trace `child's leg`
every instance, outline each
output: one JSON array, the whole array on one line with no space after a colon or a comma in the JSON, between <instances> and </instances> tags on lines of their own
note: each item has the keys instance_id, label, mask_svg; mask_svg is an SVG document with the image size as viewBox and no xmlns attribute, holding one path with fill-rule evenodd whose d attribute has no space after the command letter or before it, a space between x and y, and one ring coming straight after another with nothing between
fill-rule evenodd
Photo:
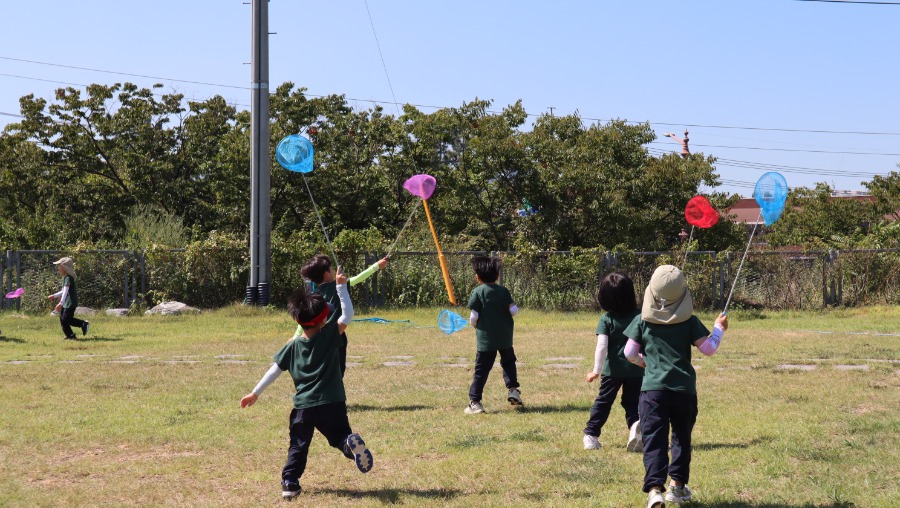
<instances>
[{"instance_id":1,"label":"child's leg","mask_svg":"<svg viewBox=\"0 0 900 508\"><path fill-rule=\"evenodd\" d=\"M639 377L630 377L628 378L623 378L622 390L621 405L625 411L627 428L630 429L633 424L639 420L639 403L641 387L643 378Z\"/></svg>"},{"instance_id":2,"label":"child's leg","mask_svg":"<svg viewBox=\"0 0 900 508\"><path fill-rule=\"evenodd\" d=\"M661 390L659 391L647 391L641 392L639 407L643 446L643 459L645 467L644 492L650 492L651 488L664 486L667 478L669 461L668 452L669 414L669 396L672 392Z\"/></svg>"},{"instance_id":3,"label":"child's leg","mask_svg":"<svg viewBox=\"0 0 900 508\"><path fill-rule=\"evenodd\" d=\"M473 379L470 389L469 396L471 401L480 402L482 398L483 390L497 354L497 351L491 351L487 352L477 352L476 355Z\"/></svg>"},{"instance_id":4,"label":"child's leg","mask_svg":"<svg viewBox=\"0 0 900 508\"><path fill-rule=\"evenodd\" d=\"M71 327L71 322L74 318L74 309L61 309L59 316L62 329L66 338L75 338L75 334Z\"/></svg>"},{"instance_id":5,"label":"child's leg","mask_svg":"<svg viewBox=\"0 0 900 508\"><path fill-rule=\"evenodd\" d=\"M516 359L514 348L510 347L511 348L499 350L500 359L500 363L502 370L504 379L507 389L517 388L520 386L518 382L517 375Z\"/></svg>"},{"instance_id":6,"label":"child's leg","mask_svg":"<svg viewBox=\"0 0 900 508\"><path fill-rule=\"evenodd\" d=\"M688 484L690 473L691 449L691 435L698 413L698 403L696 394L684 394L678 393L674 399L674 403L671 409L672 443L672 457L669 474L673 480L682 484Z\"/></svg>"},{"instance_id":7,"label":"child's leg","mask_svg":"<svg viewBox=\"0 0 900 508\"><path fill-rule=\"evenodd\" d=\"M592 406L587 424L584 430L584 434L597 437L600 435L603 426L607 420L619 389L622 383L625 378L614 377L601 375L600 382L599 392Z\"/></svg>"},{"instance_id":8,"label":"child's leg","mask_svg":"<svg viewBox=\"0 0 900 508\"><path fill-rule=\"evenodd\" d=\"M308 453L315 426L314 408L300 409L294 408L290 415L290 443L287 460L282 472L282 481L298 482L304 471L306 466Z\"/></svg>"},{"instance_id":9,"label":"child's leg","mask_svg":"<svg viewBox=\"0 0 900 508\"><path fill-rule=\"evenodd\" d=\"M374 462L371 452L366 448L365 443L359 434L352 433L347 415L346 402L339 402L318 406L319 413L317 413L316 427L326 438L331 446L337 448L348 458L355 461L358 468L361 472L365 473L372 469Z\"/></svg>"}]
</instances>

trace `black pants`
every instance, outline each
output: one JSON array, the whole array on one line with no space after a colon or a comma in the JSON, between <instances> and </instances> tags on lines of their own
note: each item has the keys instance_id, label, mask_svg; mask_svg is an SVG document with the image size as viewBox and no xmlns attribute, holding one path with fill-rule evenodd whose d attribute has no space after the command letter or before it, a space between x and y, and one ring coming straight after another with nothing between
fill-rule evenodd
<instances>
[{"instance_id":1,"label":"black pants","mask_svg":"<svg viewBox=\"0 0 900 508\"><path fill-rule=\"evenodd\" d=\"M617 377L601 375L599 393L595 400L591 409L589 419L584 430L584 434L598 437L607 420L620 388L622 388L621 406L625 409L626 423L628 429L639 420L639 413L638 408L641 386L643 377Z\"/></svg>"},{"instance_id":2,"label":"black pants","mask_svg":"<svg viewBox=\"0 0 900 508\"><path fill-rule=\"evenodd\" d=\"M79 329L84 326L84 321L81 320L74 317L75 308L62 308L59 315L61 326L66 338L74 338L76 336L71 327L76 325Z\"/></svg>"},{"instance_id":3,"label":"black pants","mask_svg":"<svg viewBox=\"0 0 900 508\"><path fill-rule=\"evenodd\" d=\"M490 351L484 352L478 351L476 355L473 379L470 389L469 397L471 401L481 402L483 390L497 355L498 351ZM499 350L500 358L500 362L506 387L509 389L516 388L520 386L517 379L516 360L514 350L511 346L510 348Z\"/></svg>"},{"instance_id":4,"label":"black pants","mask_svg":"<svg viewBox=\"0 0 900 508\"><path fill-rule=\"evenodd\" d=\"M354 458L344 446L347 437L352 433L347 414L346 402L337 402L308 408L292 410L290 416L290 443L287 460L282 472L282 480L297 483L305 470L310 443L315 429L319 430L328 441L329 445L338 449L348 458Z\"/></svg>"},{"instance_id":5,"label":"black pants","mask_svg":"<svg viewBox=\"0 0 900 508\"><path fill-rule=\"evenodd\" d=\"M666 390L641 392L639 406L641 426L643 437L643 457L645 468L644 492L649 492L653 486L665 486L667 476L678 482L688 483L690 474L691 448L691 433L698 414L697 395ZM670 426L671 428L671 447L672 459L670 463L668 453Z\"/></svg>"}]
</instances>

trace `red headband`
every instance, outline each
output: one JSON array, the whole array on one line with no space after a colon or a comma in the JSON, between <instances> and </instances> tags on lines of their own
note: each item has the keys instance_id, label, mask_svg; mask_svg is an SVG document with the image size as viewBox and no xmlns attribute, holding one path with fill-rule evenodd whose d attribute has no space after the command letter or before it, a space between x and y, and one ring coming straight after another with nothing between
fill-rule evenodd
<instances>
[{"instance_id":1,"label":"red headband","mask_svg":"<svg viewBox=\"0 0 900 508\"><path fill-rule=\"evenodd\" d=\"M320 314L315 317L309 321L305 322L299 322L300 325L306 327L312 327L317 325L326 319L329 313L329 308L327 304Z\"/></svg>"}]
</instances>

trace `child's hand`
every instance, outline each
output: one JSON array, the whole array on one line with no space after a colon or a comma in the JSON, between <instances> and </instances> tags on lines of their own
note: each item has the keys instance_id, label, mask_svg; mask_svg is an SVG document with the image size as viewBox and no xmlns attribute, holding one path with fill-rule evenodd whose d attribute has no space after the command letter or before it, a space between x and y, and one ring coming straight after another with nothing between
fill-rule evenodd
<instances>
[{"instance_id":1,"label":"child's hand","mask_svg":"<svg viewBox=\"0 0 900 508\"><path fill-rule=\"evenodd\" d=\"M385 270L388 264L388 260L386 256L385 258L383 258L377 262L379 269L380 270Z\"/></svg>"},{"instance_id":2,"label":"child's hand","mask_svg":"<svg viewBox=\"0 0 900 508\"><path fill-rule=\"evenodd\" d=\"M727 316L723 313L718 316L715 322L716 325L720 325L722 327L723 331L727 331L728 327L728 320Z\"/></svg>"},{"instance_id":3,"label":"child's hand","mask_svg":"<svg viewBox=\"0 0 900 508\"><path fill-rule=\"evenodd\" d=\"M62 307L62 303L60 303L56 305L54 310L56 311L54 312L60 312Z\"/></svg>"},{"instance_id":4,"label":"child's hand","mask_svg":"<svg viewBox=\"0 0 900 508\"><path fill-rule=\"evenodd\" d=\"M49 294L47 298L50 300L55 300L55 295L51 294L50 296Z\"/></svg>"},{"instance_id":5,"label":"child's hand","mask_svg":"<svg viewBox=\"0 0 900 508\"><path fill-rule=\"evenodd\" d=\"M592 371L586 374L585 380L588 384L600 377L599 375Z\"/></svg>"},{"instance_id":6,"label":"child's hand","mask_svg":"<svg viewBox=\"0 0 900 508\"><path fill-rule=\"evenodd\" d=\"M241 408L245 408L253 405L258 399L258 395L254 393L250 393L242 398L240 402Z\"/></svg>"},{"instance_id":7,"label":"child's hand","mask_svg":"<svg viewBox=\"0 0 900 508\"><path fill-rule=\"evenodd\" d=\"M348 279L349 280L347 276L343 271L341 266L338 266L337 269L335 280L338 285L344 284L344 285L348 283Z\"/></svg>"}]
</instances>

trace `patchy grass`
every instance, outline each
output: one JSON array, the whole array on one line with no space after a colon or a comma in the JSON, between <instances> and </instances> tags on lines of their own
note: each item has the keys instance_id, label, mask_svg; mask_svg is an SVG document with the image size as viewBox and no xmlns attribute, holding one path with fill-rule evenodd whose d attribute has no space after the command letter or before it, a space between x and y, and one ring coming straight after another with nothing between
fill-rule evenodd
<instances>
[{"instance_id":1,"label":"patchy grass","mask_svg":"<svg viewBox=\"0 0 900 508\"><path fill-rule=\"evenodd\" d=\"M196 316L123 318L94 317L88 338L63 342L55 317L0 313L0 406L0 506L280 506L279 478L286 450L291 384L285 377L276 382L252 408L241 411L237 403L267 369L271 356L295 329L285 312L235 307ZM622 409L616 405L601 437L601 451L583 451L580 436L598 386L582 381L592 362L596 314L523 311L517 319L516 344L525 409L517 412L506 403L499 368L494 370L485 391L485 416L463 415L472 368L445 366L474 360L474 333L469 330L447 337L436 328L437 309L383 311L369 316L412 320L412 324L355 323L349 330L351 366L346 378L352 427L363 435L375 454L376 469L363 476L319 435L315 436L300 502L322 506L406 504L417 506L643 506L646 497L640 492L643 470L641 456L623 451L627 436ZM900 309L871 308L819 313L733 313L720 355L697 359L700 414L694 433L691 486L701 507L896 506L900 495L900 337L878 334L900 333ZM412 356L413 367L385 367L398 356ZM578 369L549 368L563 356ZM836 369L836 365L869 365L868 371ZM784 365L813 365L814 370L802 371Z\"/></svg>"}]
</instances>

